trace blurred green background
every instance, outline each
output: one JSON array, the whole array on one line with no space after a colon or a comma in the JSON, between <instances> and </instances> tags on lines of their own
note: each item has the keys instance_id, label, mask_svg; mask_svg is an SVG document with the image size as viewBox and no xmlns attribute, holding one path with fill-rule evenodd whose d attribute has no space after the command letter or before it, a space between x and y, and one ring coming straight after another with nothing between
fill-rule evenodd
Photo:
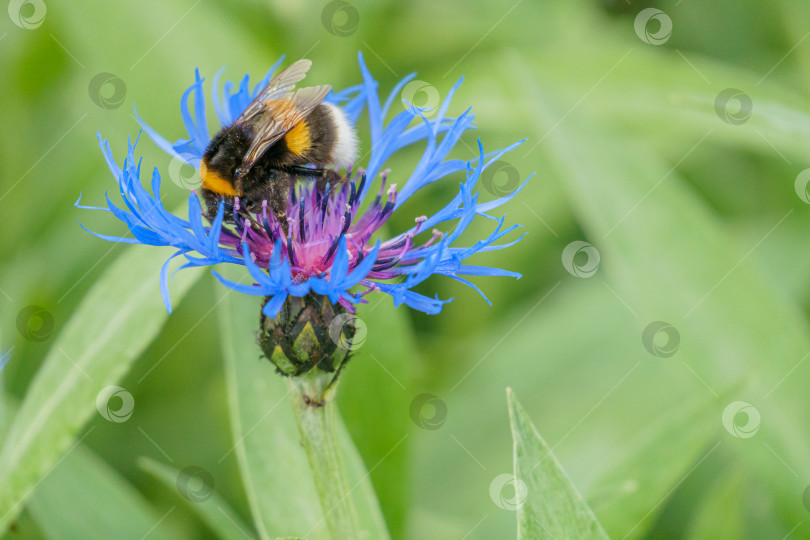
<instances>
[{"instance_id":1,"label":"blurred green background","mask_svg":"<svg viewBox=\"0 0 810 540\"><path fill-rule=\"evenodd\" d=\"M810 395L807 391L810 343L810 253L801 242L810 226L807 92L810 73L810 4L799 1L683 1L331 2L185 0L102 3L46 1L45 19L28 29L0 16L0 96L3 106L0 146L0 313L0 348L12 350L3 377L8 403L20 403L46 355L70 369L72 351L60 349L60 335L83 298L121 256L155 250L105 243L80 230L77 217L92 230L121 233L111 217L72 207L81 192L84 204L103 204L103 191L117 188L97 147L96 131L110 140L115 157L122 160L127 136L138 133L131 107L170 141L185 135L177 104L198 66L207 82L222 65L227 79L261 75L282 54L315 62L307 82L342 88L360 81L356 57L361 50L384 95L412 70L441 98L464 75L450 113L473 107L478 128L456 150L456 157L474 158L477 136L489 151L528 137L481 186L483 200L510 191L532 171L538 174L503 211L530 232L518 245L473 261L522 272L523 279L476 278L493 305L450 279L432 278L419 291L456 299L438 316L422 316L379 296L358 312L368 327L368 339L346 370L340 392L342 414L368 469L393 538L511 538L516 518L489 490L497 475L512 472L512 449L504 391L510 385L612 538L810 538ZM39 481L7 538L68 538L88 527L99 537L214 537L197 508L143 469L142 455L180 470L193 465L207 471L218 495L248 524L253 488L239 473L232 398L220 350L232 336L223 323L226 291L207 274L171 285L177 302L160 331L137 319L126 322L135 362L117 371L114 351L108 380L131 392L136 405L131 419L115 424L96 414L75 435L68 458L37 470ZM389 231L401 230L454 196L458 182L449 179L419 193L391 219ZM156 165L164 176L164 203L180 206L188 193L168 177L169 158L145 139L143 180ZM125 284L159 300L157 261ZM389 164L405 177L420 155L415 148ZM33 21L38 5L12 1L8 10ZM472 243L492 227L483 219L464 237ZM0 436L12 420L13 404L0 409ZM577 240L593 246L566 259L565 247ZM256 355L238 359L272 377ZM258 318L259 301L239 301L251 314ZM264 423L290 413L285 402ZM81 321L90 331L105 320Z\"/></svg>"}]
</instances>

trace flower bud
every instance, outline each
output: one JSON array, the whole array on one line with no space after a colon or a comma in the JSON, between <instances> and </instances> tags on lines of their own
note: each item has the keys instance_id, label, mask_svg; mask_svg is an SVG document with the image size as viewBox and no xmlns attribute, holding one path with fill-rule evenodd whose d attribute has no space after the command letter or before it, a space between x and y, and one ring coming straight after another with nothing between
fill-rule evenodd
<instances>
[{"instance_id":1,"label":"flower bud","mask_svg":"<svg viewBox=\"0 0 810 540\"><path fill-rule=\"evenodd\" d=\"M339 336L330 336L330 325L335 317L347 311L339 304L332 304L327 297L310 293L303 297L288 297L276 318L270 318L261 313L258 340L264 354L276 367L279 373L286 376L299 376L307 373L316 368L324 372L330 373L338 371L349 358L350 350L345 347L338 347L339 343L351 340L355 330L352 323L341 324Z\"/></svg>"}]
</instances>

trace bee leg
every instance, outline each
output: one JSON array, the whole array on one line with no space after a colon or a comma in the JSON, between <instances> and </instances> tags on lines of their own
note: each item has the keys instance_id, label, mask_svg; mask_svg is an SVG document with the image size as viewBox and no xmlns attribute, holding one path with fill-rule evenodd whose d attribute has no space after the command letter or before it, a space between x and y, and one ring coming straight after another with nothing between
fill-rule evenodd
<instances>
[{"instance_id":1,"label":"bee leg","mask_svg":"<svg viewBox=\"0 0 810 540\"><path fill-rule=\"evenodd\" d=\"M324 173L324 169L320 168L315 169L301 166L290 166L285 169L288 173L295 175L304 176L308 176L321 177Z\"/></svg>"},{"instance_id":2,"label":"bee leg","mask_svg":"<svg viewBox=\"0 0 810 540\"><path fill-rule=\"evenodd\" d=\"M206 190L203 190L203 214L211 223L215 220L218 210L220 202L224 199L222 196ZM225 199L225 213L226 219L229 215L228 205L229 201Z\"/></svg>"},{"instance_id":3,"label":"bee leg","mask_svg":"<svg viewBox=\"0 0 810 540\"><path fill-rule=\"evenodd\" d=\"M224 212L225 216L230 216L233 214L234 208L234 200L232 199L227 199L223 197L224 198L220 199L224 201Z\"/></svg>"},{"instance_id":4,"label":"bee leg","mask_svg":"<svg viewBox=\"0 0 810 540\"><path fill-rule=\"evenodd\" d=\"M269 189L268 203L281 227L282 227L285 237L288 233L288 221L286 215L286 196L281 193L281 191L276 184L272 184L270 191Z\"/></svg>"},{"instance_id":5,"label":"bee leg","mask_svg":"<svg viewBox=\"0 0 810 540\"><path fill-rule=\"evenodd\" d=\"M214 222L218 213L220 203L223 203L224 211L224 219L226 222L232 219L234 207L233 199L229 199L221 196L219 196L214 199L208 200L206 202L207 211L204 216L212 223Z\"/></svg>"},{"instance_id":6,"label":"bee leg","mask_svg":"<svg viewBox=\"0 0 810 540\"><path fill-rule=\"evenodd\" d=\"M243 194L243 173L240 173L241 169L237 169L235 177L233 184L234 189L237 194Z\"/></svg>"},{"instance_id":7,"label":"bee leg","mask_svg":"<svg viewBox=\"0 0 810 540\"><path fill-rule=\"evenodd\" d=\"M286 237L289 233L289 224L285 212L281 211L276 211L275 214L278 221Z\"/></svg>"}]
</instances>

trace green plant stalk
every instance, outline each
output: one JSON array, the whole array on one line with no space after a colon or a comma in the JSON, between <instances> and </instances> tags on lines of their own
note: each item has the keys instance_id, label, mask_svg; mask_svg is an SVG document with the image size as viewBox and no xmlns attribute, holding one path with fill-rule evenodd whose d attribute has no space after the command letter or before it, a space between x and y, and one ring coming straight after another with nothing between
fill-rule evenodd
<instances>
[{"instance_id":1,"label":"green plant stalk","mask_svg":"<svg viewBox=\"0 0 810 540\"><path fill-rule=\"evenodd\" d=\"M350 488L337 437L337 425L339 421L339 413L335 399L337 385L333 384L335 374L323 372L316 369L304 375L287 379L292 398L294 414L313 475L316 488L327 526L333 539L359 538L361 536L356 513L350 494Z\"/></svg>"}]
</instances>

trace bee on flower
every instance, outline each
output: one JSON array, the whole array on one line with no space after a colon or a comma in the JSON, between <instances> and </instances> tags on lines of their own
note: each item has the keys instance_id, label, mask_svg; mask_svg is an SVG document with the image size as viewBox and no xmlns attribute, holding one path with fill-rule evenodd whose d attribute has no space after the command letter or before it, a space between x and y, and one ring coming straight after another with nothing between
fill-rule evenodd
<instances>
[{"instance_id":1,"label":"bee on flower","mask_svg":"<svg viewBox=\"0 0 810 540\"><path fill-rule=\"evenodd\" d=\"M474 188L485 170L520 142L487 154L478 142L478 156L469 161L447 158L463 134L474 126L470 108L454 119L445 115L460 81L452 88L434 116L428 119L419 108L409 106L392 116L392 105L413 74L401 80L381 103L376 83L360 57L361 84L336 92L328 86L296 88L311 64L300 60L273 77L282 59L251 89L247 75L236 88L230 81L219 87L220 72L213 77L212 96L221 129L213 138L209 132L202 78L197 72L194 84L182 95L181 112L188 136L171 144L135 114L144 132L164 151L200 169L201 193L189 193L187 218L171 214L160 201L161 176L156 168L151 177L151 194L141 182L141 160L134 154L138 140L130 144L120 167L107 141L98 136L102 152L121 190L122 208L107 199L107 208L78 206L107 211L126 224L133 238L92 233L105 240L176 248L160 271L160 289L169 312L169 264L174 257L183 257L183 267L231 264L244 266L252 283L238 283L213 272L223 285L241 293L264 297L260 342L265 353L283 373L297 375L317 366L326 371L337 371L348 356L337 352L337 340L329 338L329 324L339 314L351 312L370 295L389 294L396 306L403 304L428 314L437 314L448 301L418 293L412 289L434 274L445 275L483 294L468 276L521 276L513 271L465 263L471 255L510 247L522 237L506 239L519 225L508 226L491 212L515 196L529 180L504 197L482 202ZM457 194L433 215L414 215L412 227L389 236L383 228L390 216L418 191L459 172L466 174ZM411 171L384 169L393 154L417 144L425 145L421 158ZM492 220L492 232L472 245L460 245L459 238L476 217ZM353 132L364 111L371 140L357 144ZM357 158L359 148L365 148L367 159ZM307 351L302 354L301 341L306 333Z\"/></svg>"}]
</instances>

